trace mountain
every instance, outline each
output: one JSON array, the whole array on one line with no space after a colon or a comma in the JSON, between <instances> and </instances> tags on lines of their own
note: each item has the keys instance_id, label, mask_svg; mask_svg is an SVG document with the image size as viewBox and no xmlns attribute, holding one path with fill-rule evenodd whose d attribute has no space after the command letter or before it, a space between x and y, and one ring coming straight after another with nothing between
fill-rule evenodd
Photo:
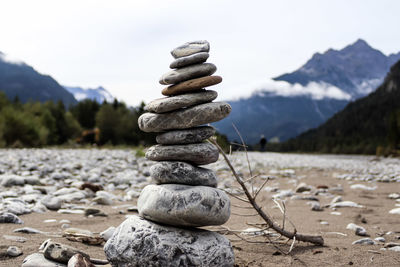
<instances>
[{"instance_id":1,"label":"mountain","mask_svg":"<svg viewBox=\"0 0 400 267\"><path fill-rule=\"evenodd\" d=\"M34 68L20 61L11 60L4 54L0 52L0 91L4 91L8 98L13 100L17 95L20 101L24 103L30 100L44 102L49 100L56 101L61 100L66 107L75 104L77 102L73 95L66 90L55 80L50 76L38 73Z\"/></svg>"},{"instance_id":2,"label":"mountain","mask_svg":"<svg viewBox=\"0 0 400 267\"><path fill-rule=\"evenodd\" d=\"M285 141L309 129L317 127L346 106L349 102L366 95L375 89L382 83L392 64L400 59L400 52L387 56L368 45L365 41L360 39L354 43L340 50L329 49L323 54L317 53L299 69L291 73L284 74L275 78L267 84L262 86L249 97L237 100L227 101L232 107L232 112L227 119L213 124L221 133L226 134L230 140L238 140L238 137L232 126L232 122L236 125L243 136L246 143L251 144L258 143L262 134L270 141Z\"/></svg>"},{"instance_id":3,"label":"mountain","mask_svg":"<svg viewBox=\"0 0 400 267\"><path fill-rule=\"evenodd\" d=\"M400 145L400 60L391 69L381 86L374 92L365 97L350 103L341 111L335 115L325 123L317 128L310 130L291 140L281 145L281 149L285 151L316 151L328 153L375 153L377 147L395 147Z\"/></svg>"},{"instance_id":4,"label":"mountain","mask_svg":"<svg viewBox=\"0 0 400 267\"><path fill-rule=\"evenodd\" d=\"M350 94L354 99L365 96L380 85L392 65L400 59L400 52L396 54L392 54L388 56L368 45L369 44L360 38L354 43L340 50L330 49L323 54L315 53L310 60L296 71L276 77L275 80L279 80L286 81L290 83L298 83L302 85L306 85L310 82L324 82L335 86Z\"/></svg>"},{"instance_id":5,"label":"mountain","mask_svg":"<svg viewBox=\"0 0 400 267\"><path fill-rule=\"evenodd\" d=\"M64 88L74 95L75 98L79 101L83 100L84 99L90 99L95 100L99 103L103 103L105 101L110 102L114 101L114 97L104 88L100 86L99 87L94 89L77 87L72 87L64 86Z\"/></svg>"}]
</instances>

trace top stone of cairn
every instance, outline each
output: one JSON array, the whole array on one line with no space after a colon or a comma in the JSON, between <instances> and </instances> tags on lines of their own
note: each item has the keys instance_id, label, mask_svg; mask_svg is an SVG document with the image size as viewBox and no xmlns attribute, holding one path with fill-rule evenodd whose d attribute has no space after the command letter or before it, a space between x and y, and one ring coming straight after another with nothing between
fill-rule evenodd
<instances>
[{"instance_id":1,"label":"top stone of cairn","mask_svg":"<svg viewBox=\"0 0 400 267\"><path fill-rule=\"evenodd\" d=\"M183 57L202 52L209 52L210 48L209 42L205 40L198 40L200 41L196 41L188 42L176 48L171 51L171 55L175 58L179 58Z\"/></svg>"}]
</instances>

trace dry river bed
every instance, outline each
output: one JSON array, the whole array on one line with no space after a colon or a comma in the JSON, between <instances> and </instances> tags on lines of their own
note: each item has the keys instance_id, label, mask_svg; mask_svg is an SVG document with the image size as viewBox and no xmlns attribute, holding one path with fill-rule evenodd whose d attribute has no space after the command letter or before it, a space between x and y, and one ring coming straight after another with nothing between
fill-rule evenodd
<instances>
[{"instance_id":1,"label":"dry river bed","mask_svg":"<svg viewBox=\"0 0 400 267\"><path fill-rule=\"evenodd\" d=\"M324 246L288 241L263 226L263 222L247 204L232 196L232 216L223 227L207 227L228 236L234 249L236 266L400 266L400 159L363 156L281 154L251 152L248 162L245 153L235 153L229 157L239 174L245 179L256 176L247 183L248 189L256 191L268 179L257 197L258 204L281 225L285 224L285 229L292 230L296 228L297 232L321 235L325 241ZM0 266L20 266L27 255L38 252L41 244L48 239L74 247L88 254L93 258L105 260L102 238L107 238L107 234L98 235L110 227L116 227L129 215L137 214L135 207L140 190L151 181L148 170L152 162L136 156L133 150L77 149L22 149L18 150L0 150L0 212L13 212L22 220L22 224L0 223ZM219 179L218 187L238 197L245 198L221 156L219 162L206 166L217 172ZM88 244L86 239L67 234L71 227L89 231L97 245ZM12 258L6 250L11 246L17 247L23 254ZM21 233L14 230L25 227L36 229L38 233ZM278 206L285 207L285 221ZM54 198L61 199L60 203L55 203ZM248 166L249 161L251 166L251 176ZM98 184L102 188L93 188Z\"/></svg>"}]
</instances>

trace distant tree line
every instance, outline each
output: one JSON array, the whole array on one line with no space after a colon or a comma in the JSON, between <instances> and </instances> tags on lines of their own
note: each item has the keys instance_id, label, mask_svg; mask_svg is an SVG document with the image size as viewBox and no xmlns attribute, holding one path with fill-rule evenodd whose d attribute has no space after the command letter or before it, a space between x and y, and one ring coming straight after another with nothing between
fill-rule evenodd
<instances>
[{"instance_id":1,"label":"distant tree line","mask_svg":"<svg viewBox=\"0 0 400 267\"><path fill-rule=\"evenodd\" d=\"M56 103L49 101L44 103L36 102L29 102L22 104L17 97L12 101L8 100L4 93L0 91L0 147L36 147L56 145L80 143L95 143L99 145L109 144L112 145L129 145L150 144L155 142L155 135L146 133L139 130L137 120L140 115L145 111L143 102L138 108L129 108L123 103L116 100L112 103L104 102L100 104L92 100L85 100L67 109L61 101ZM93 131L97 136L91 137Z\"/></svg>"},{"instance_id":2,"label":"distant tree line","mask_svg":"<svg viewBox=\"0 0 400 267\"><path fill-rule=\"evenodd\" d=\"M125 103L114 100L112 103L104 102L100 104L94 100L86 99L67 109L60 100L56 103L49 101L44 103L36 102L29 102L22 104L17 97L12 101L8 100L5 94L0 91L0 147L35 147L52 146L68 144L70 145L81 144L112 145L127 145L131 146L146 145L151 145L155 143L156 133L146 133L140 130L138 126L138 117L145 112L143 102L137 107L128 107ZM229 144L225 135L217 134L218 143L224 148L228 150Z\"/></svg>"}]
</instances>

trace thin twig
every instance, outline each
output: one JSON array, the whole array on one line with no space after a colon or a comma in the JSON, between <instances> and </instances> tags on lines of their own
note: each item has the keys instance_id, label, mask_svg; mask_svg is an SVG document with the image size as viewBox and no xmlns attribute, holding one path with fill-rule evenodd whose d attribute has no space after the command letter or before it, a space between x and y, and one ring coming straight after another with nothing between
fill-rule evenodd
<instances>
[{"instance_id":1,"label":"thin twig","mask_svg":"<svg viewBox=\"0 0 400 267\"><path fill-rule=\"evenodd\" d=\"M254 214L243 214L231 212L232 215L243 216L247 216L245 217L250 216L258 216L258 213Z\"/></svg>"},{"instance_id":2,"label":"thin twig","mask_svg":"<svg viewBox=\"0 0 400 267\"><path fill-rule=\"evenodd\" d=\"M262 190L269 180L269 178L267 178L262 185L256 192L254 195L254 199L256 199L260 191Z\"/></svg>"},{"instance_id":3,"label":"thin twig","mask_svg":"<svg viewBox=\"0 0 400 267\"><path fill-rule=\"evenodd\" d=\"M239 137L244 147L245 152L248 165L249 171L250 176L253 176L252 173L250 162L248 157L248 153L247 148L243 139L240 133L234 123L232 123L232 125ZM251 183L252 194L254 194L254 192L253 183Z\"/></svg>"},{"instance_id":4,"label":"thin twig","mask_svg":"<svg viewBox=\"0 0 400 267\"><path fill-rule=\"evenodd\" d=\"M305 242L309 242L318 245L324 245L324 239L320 236L307 235L299 234L297 231L293 232L288 231L282 228L268 216L266 214L258 204L252 196L246 186L236 172L230 161L225 153L215 140L209 138L209 141L215 145L223 156L225 160L232 172L237 181L241 186L249 202L254 208L263 220L273 229L280 234L290 239L294 239L294 237L299 241Z\"/></svg>"}]
</instances>

